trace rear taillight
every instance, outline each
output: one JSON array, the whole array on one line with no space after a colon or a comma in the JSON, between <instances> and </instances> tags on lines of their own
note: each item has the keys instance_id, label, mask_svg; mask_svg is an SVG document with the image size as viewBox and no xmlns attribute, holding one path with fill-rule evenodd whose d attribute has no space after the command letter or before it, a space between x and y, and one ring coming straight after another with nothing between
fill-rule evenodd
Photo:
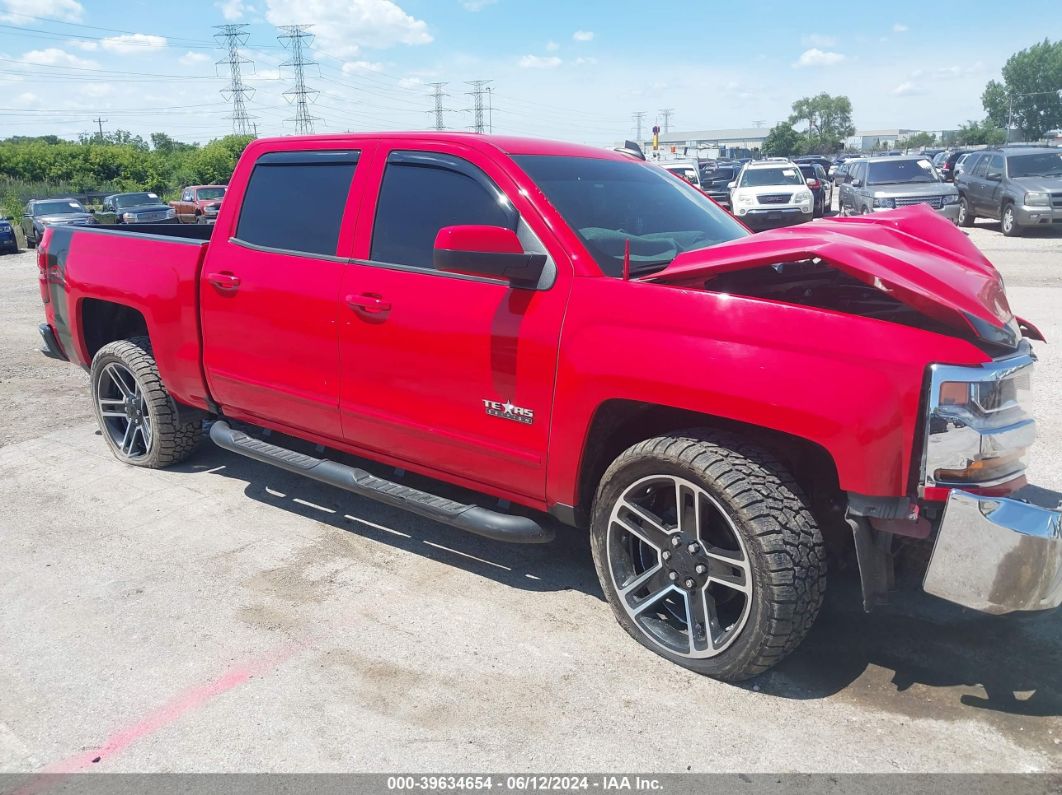
<instances>
[{"instance_id":1,"label":"rear taillight","mask_svg":"<svg viewBox=\"0 0 1062 795\"><path fill-rule=\"evenodd\" d=\"M820 183L818 179L809 179L806 181L808 188L818 188Z\"/></svg>"},{"instance_id":2,"label":"rear taillight","mask_svg":"<svg viewBox=\"0 0 1062 795\"><path fill-rule=\"evenodd\" d=\"M43 239L37 249L37 264L39 276L39 287L42 300L45 304L49 303L48 275L47 256Z\"/></svg>"}]
</instances>

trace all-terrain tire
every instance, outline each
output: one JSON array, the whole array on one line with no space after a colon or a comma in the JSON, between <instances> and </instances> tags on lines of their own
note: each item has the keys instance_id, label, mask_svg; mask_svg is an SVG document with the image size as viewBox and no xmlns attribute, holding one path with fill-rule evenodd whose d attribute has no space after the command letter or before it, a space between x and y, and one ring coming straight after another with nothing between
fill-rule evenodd
<instances>
[{"instance_id":1,"label":"all-terrain tire","mask_svg":"<svg viewBox=\"0 0 1062 795\"><path fill-rule=\"evenodd\" d=\"M822 535L809 510L803 493L781 462L769 452L733 434L697 429L642 441L620 454L603 475L593 503L591 541L595 566L607 598L620 624L632 637L656 653L691 670L726 681L739 681L763 673L795 649L808 633L820 609L826 585L826 553ZM728 646L715 656L697 658L671 651L637 624L624 607L610 565L610 525L614 525L614 506L652 477L673 477L703 489L739 536L748 561L752 584L745 621Z\"/></svg>"},{"instance_id":2,"label":"all-terrain tire","mask_svg":"<svg viewBox=\"0 0 1062 795\"><path fill-rule=\"evenodd\" d=\"M202 437L202 419L192 411L192 416L183 418L175 402L162 383L149 339L145 336L111 342L101 348L93 359L90 371L90 380L95 411L103 436L117 458L125 463L146 468L159 469L178 463L186 459L195 451ZM117 365L131 376L142 395L143 412L150 426L150 443L146 443L146 437L141 435L141 445L127 453L121 446L113 425L121 426L122 420L105 419L99 398L101 379L109 377L108 365ZM107 408L119 408L108 404Z\"/></svg>"}]
</instances>

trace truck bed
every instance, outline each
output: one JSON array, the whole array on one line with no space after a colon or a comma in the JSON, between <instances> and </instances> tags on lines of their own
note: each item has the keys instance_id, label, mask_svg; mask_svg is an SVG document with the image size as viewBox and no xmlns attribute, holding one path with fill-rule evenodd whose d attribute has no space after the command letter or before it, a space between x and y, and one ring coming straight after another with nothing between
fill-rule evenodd
<instances>
[{"instance_id":1,"label":"truck bed","mask_svg":"<svg viewBox=\"0 0 1062 795\"><path fill-rule=\"evenodd\" d=\"M198 305L198 281L212 226L165 224L136 225L66 226L51 227L42 243L39 263L47 320L68 359L87 368L100 344L85 332L84 317L102 315L141 333L149 333L161 376L173 396L182 403L202 408L207 407L207 392L201 369L201 341Z\"/></svg>"}]
</instances>

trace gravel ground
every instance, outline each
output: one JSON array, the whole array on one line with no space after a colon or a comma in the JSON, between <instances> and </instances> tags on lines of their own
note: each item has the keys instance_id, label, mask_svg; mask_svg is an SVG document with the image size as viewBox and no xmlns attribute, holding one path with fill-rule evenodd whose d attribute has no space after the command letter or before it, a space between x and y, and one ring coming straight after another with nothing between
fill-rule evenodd
<instances>
[{"instance_id":1,"label":"gravel ground","mask_svg":"<svg viewBox=\"0 0 1062 795\"><path fill-rule=\"evenodd\" d=\"M554 544L530 548L489 543L205 446L188 464L160 473L118 465L95 431L83 371L39 355L36 327L42 315L32 252L0 259L0 475L5 499L0 535L0 771L536 771L610 770L683 771L1062 771L1062 613L987 618L914 594L901 594L891 608L867 617L860 610L852 572L835 572L823 616L801 649L777 669L745 686L726 685L690 674L640 649L615 623L596 583L585 536L562 528ZM1062 233L1004 239L993 224L982 223L970 235L1005 274L1013 306L1054 340L1062 339ZM1062 358L1054 345L1038 345L1035 410L1041 438L1031 459L1030 480L1062 491Z\"/></svg>"}]
</instances>

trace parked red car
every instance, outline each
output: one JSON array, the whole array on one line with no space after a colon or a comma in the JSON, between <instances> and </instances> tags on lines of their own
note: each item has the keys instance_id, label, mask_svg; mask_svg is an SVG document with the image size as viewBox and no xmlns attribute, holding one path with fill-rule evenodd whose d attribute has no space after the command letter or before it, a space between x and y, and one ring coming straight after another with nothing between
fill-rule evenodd
<instances>
[{"instance_id":1,"label":"parked red car","mask_svg":"<svg viewBox=\"0 0 1062 795\"><path fill-rule=\"evenodd\" d=\"M181 196L179 200L170 202L170 206L176 211L178 220L182 223L196 224L201 223L212 223L217 215L217 208L213 206L218 203L225 197L227 185L202 185L185 187L181 191Z\"/></svg>"},{"instance_id":2,"label":"parked red car","mask_svg":"<svg viewBox=\"0 0 1062 795\"><path fill-rule=\"evenodd\" d=\"M679 665L733 681L765 671L797 646L816 618L826 583L827 551L857 559L867 607L881 600L891 584L893 550L901 543L934 546L924 585L928 592L989 613L1049 608L1062 602L1060 512L1026 501L1023 458L1035 429L1023 406L1038 332L1012 314L998 272L956 227L921 206L753 235L700 192L652 165L609 151L568 144L467 134L387 133L256 140L247 146L211 236L208 227L111 230L51 226L38 253L47 349L90 370L93 400L104 439L118 458L135 466L164 467L188 457L209 420L211 440L229 450L496 540L549 542L557 522L588 529L601 585L620 623L638 642ZM414 472L476 493L414 489L387 467ZM376 461L371 472L318 452L314 444Z\"/></svg>"}]
</instances>

